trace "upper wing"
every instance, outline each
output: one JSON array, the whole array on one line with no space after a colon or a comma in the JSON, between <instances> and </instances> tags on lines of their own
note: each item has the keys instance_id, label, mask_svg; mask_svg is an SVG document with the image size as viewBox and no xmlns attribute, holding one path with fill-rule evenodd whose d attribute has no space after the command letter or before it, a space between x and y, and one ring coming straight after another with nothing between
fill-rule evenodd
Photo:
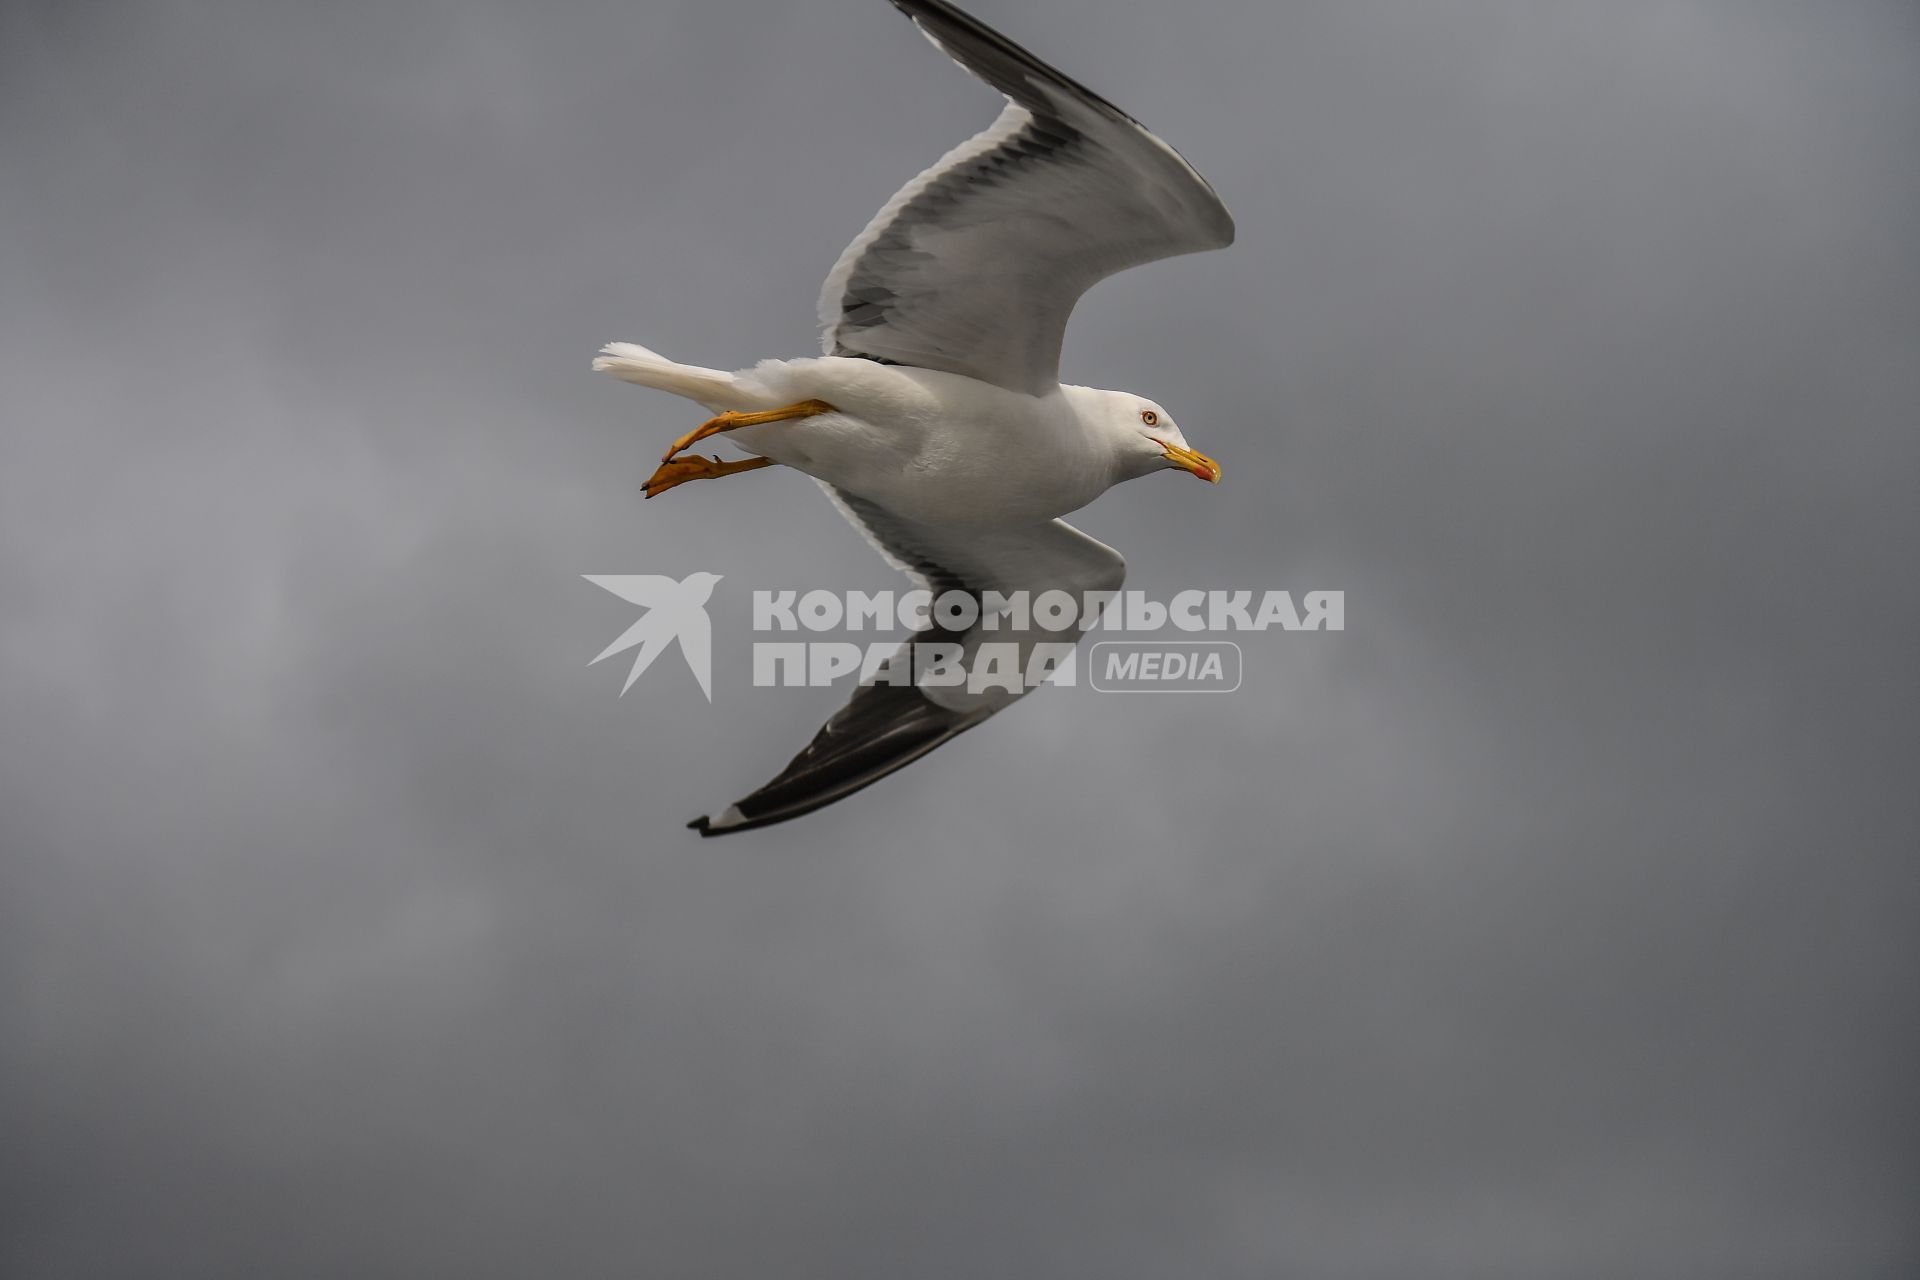
<instances>
[{"instance_id":1,"label":"upper wing","mask_svg":"<svg viewBox=\"0 0 1920 1280\"><path fill-rule=\"evenodd\" d=\"M715 818L701 816L689 825L708 837L786 821L832 803L911 763L1025 694L998 687L973 692L962 686L877 683L862 686L777 777ZM1021 529L958 533L907 522L871 503L822 484L842 512L890 562L936 596L953 589L968 592L978 600L983 592L1066 590L1078 601L1088 592L1119 590L1125 565L1118 553L1062 521ZM911 664L916 646L939 642L959 645L969 668L980 643L1009 642L1019 645L1019 669L1025 672L1036 645L1074 642L1091 618L1082 618L1071 631L975 627L960 633L934 626L915 634L888 662Z\"/></svg>"},{"instance_id":2,"label":"upper wing","mask_svg":"<svg viewBox=\"0 0 1920 1280\"><path fill-rule=\"evenodd\" d=\"M843 254L822 288L820 312L826 354L865 357L953 372L1038 396L1058 386L1058 363L1065 326L1075 302L1094 283L1133 265L1232 243L1234 223L1212 188L1179 154L1117 108L943 0L893 0L938 47L1009 99L998 120L899 191Z\"/></svg>"}]
</instances>

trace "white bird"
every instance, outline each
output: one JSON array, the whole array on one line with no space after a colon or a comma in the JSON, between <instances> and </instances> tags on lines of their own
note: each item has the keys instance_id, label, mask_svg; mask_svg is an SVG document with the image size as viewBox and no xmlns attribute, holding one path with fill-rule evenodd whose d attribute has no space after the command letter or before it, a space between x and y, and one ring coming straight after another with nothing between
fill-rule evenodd
<instances>
[{"instance_id":1,"label":"white bird","mask_svg":"<svg viewBox=\"0 0 1920 1280\"><path fill-rule=\"evenodd\" d=\"M716 416L674 442L645 489L649 498L683 483L781 464L811 475L887 560L932 592L1117 591L1125 570L1120 554L1060 520L1119 482L1169 468L1218 482L1219 465L1191 448L1165 408L1141 395L1059 384L1058 364L1066 322L1077 300L1096 282L1136 264L1231 244L1235 226L1212 187L1177 153L1129 116L944 0L893 0L940 49L1008 99L996 121L897 192L840 257L820 295L824 357L764 362L736 373L679 364L631 343L605 346L593 368L700 403ZM777 778L721 813L688 824L712 836L788 820L844 797L922 756L1021 696L1000 688L879 683L863 686ZM894 661L909 661L916 642L960 642L969 658L983 641L1009 638L978 623L969 632L919 631ZM684 452L719 432L757 456L730 462ZM1062 636L1035 631L1018 637L1025 648Z\"/></svg>"}]
</instances>

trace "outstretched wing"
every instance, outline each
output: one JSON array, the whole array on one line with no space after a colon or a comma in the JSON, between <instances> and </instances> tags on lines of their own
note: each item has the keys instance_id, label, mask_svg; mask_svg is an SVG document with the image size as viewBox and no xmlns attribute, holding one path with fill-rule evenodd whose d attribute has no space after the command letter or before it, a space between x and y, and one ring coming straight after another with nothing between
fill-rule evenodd
<instances>
[{"instance_id":1,"label":"outstretched wing","mask_svg":"<svg viewBox=\"0 0 1920 1280\"><path fill-rule=\"evenodd\" d=\"M796 818L851 794L923 756L1025 694L996 686L971 693L967 688L877 683L861 687L777 777L715 818L702 817L689 824L706 836L726 834ZM822 484L842 512L889 561L935 595L958 589L979 598L986 592L1065 590L1078 601L1088 592L1118 591L1125 573L1119 553L1061 521L1021 529L957 532L907 522L872 503ZM939 642L959 645L969 668L980 643L1011 642L1019 646L1019 669L1025 671L1037 645L1076 641L1089 617L1070 630L987 628L983 622L962 633L935 627L916 633L889 662L911 664L916 646Z\"/></svg>"},{"instance_id":2,"label":"outstretched wing","mask_svg":"<svg viewBox=\"0 0 1920 1280\"><path fill-rule=\"evenodd\" d=\"M631 575L582 575L584 579L631 603L650 608L665 600L673 599L681 586L677 579L664 575L650 574Z\"/></svg>"},{"instance_id":3,"label":"outstretched wing","mask_svg":"<svg viewBox=\"0 0 1920 1280\"><path fill-rule=\"evenodd\" d=\"M998 120L899 191L843 254L826 281L819 303L825 351L953 372L1029 394L1046 394L1058 386L1058 362L1066 323L1076 302L1095 282L1134 265L1231 244L1234 223L1212 188L1180 155L1123 112L944 0L893 0L935 44L1009 100Z\"/></svg>"}]
</instances>

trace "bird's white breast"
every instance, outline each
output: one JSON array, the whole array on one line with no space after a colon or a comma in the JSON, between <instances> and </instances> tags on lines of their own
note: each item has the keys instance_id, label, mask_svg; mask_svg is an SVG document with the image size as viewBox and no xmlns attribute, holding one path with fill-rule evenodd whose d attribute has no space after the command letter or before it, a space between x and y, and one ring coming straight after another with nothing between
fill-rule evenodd
<instances>
[{"instance_id":1,"label":"bird's white breast","mask_svg":"<svg viewBox=\"0 0 1920 1280\"><path fill-rule=\"evenodd\" d=\"M1064 393L1035 398L962 376L859 359L825 357L807 360L762 362L746 375L772 406L820 398L841 411L730 432L740 445L878 504L907 519L942 526L998 526L1049 521L1085 505L1107 489L1114 478L1110 457L1080 422Z\"/></svg>"}]
</instances>

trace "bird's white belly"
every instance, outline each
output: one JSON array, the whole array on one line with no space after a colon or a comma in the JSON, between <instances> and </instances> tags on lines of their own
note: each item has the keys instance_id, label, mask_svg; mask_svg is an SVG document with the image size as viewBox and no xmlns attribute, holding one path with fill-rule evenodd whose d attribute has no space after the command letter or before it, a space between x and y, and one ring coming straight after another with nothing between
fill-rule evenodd
<instances>
[{"instance_id":1,"label":"bird's white belly","mask_svg":"<svg viewBox=\"0 0 1920 1280\"><path fill-rule=\"evenodd\" d=\"M860 364L861 383L782 379L781 397L800 391L843 407L843 411L734 430L728 435L741 446L876 503L909 520L944 526L998 526L1049 521L1092 502L1111 482L1106 466L1065 405L988 389L983 394L958 398L938 395L942 380L972 381L852 360L804 361L807 366ZM798 374L803 362L785 366Z\"/></svg>"}]
</instances>

